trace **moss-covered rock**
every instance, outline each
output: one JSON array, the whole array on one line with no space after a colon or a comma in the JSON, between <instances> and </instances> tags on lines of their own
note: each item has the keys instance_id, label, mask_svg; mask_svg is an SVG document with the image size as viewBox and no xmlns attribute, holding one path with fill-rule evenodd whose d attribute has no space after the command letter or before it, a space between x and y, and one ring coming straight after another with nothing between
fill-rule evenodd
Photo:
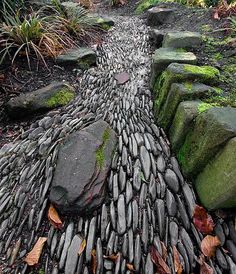
<instances>
[{"instance_id":1,"label":"moss-covered rock","mask_svg":"<svg viewBox=\"0 0 236 274\"><path fill-rule=\"evenodd\" d=\"M204 84L198 83L185 82L183 83L176 83L172 84L165 101L163 105L158 114L157 120L159 125L165 129L168 129L170 126L175 113L179 103L183 101L188 100L201 99L208 98L217 94L215 91L215 89L211 87Z\"/></svg>"},{"instance_id":2,"label":"moss-covered rock","mask_svg":"<svg viewBox=\"0 0 236 274\"><path fill-rule=\"evenodd\" d=\"M96 26L101 29L107 31L112 27L114 26L114 22L111 18L101 17L97 15L91 15L93 16L94 26Z\"/></svg>"},{"instance_id":3,"label":"moss-covered rock","mask_svg":"<svg viewBox=\"0 0 236 274\"><path fill-rule=\"evenodd\" d=\"M199 113L199 108L201 108L201 105L206 103L199 100L197 101L186 101L182 102L179 104L177 109L171 126L169 132L169 136L171 143L172 149L176 152L178 151L183 144L186 136L188 132L193 126L194 120L197 116ZM209 104L208 103L209 107L213 107Z\"/></svg>"},{"instance_id":4,"label":"moss-covered rock","mask_svg":"<svg viewBox=\"0 0 236 274\"><path fill-rule=\"evenodd\" d=\"M151 86L153 86L158 76L172 63L196 64L197 60L197 58L193 53L189 52L182 51L178 49L168 48L158 48L154 53L152 57L151 76Z\"/></svg>"},{"instance_id":5,"label":"moss-covered rock","mask_svg":"<svg viewBox=\"0 0 236 274\"><path fill-rule=\"evenodd\" d=\"M196 176L202 170L225 143L229 139L236 136L236 109L228 107L213 107L203 112L197 116L195 124L192 130L190 130L186 137L184 144L181 147L177 155L183 171L185 175L192 177Z\"/></svg>"},{"instance_id":6,"label":"moss-covered rock","mask_svg":"<svg viewBox=\"0 0 236 274\"><path fill-rule=\"evenodd\" d=\"M236 138L230 139L225 146L217 155L205 168L198 176L195 183L196 189L200 200L203 205L207 208L211 210L219 208L227 208L236 207L236 149Z\"/></svg>"},{"instance_id":7,"label":"moss-covered rock","mask_svg":"<svg viewBox=\"0 0 236 274\"><path fill-rule=\"evenodd\" d=\"M157 102L155 102L154 107L155 114L158 115L160 110L166 99L168 93L172 84L186 81L193 82L197 81L209 84L216 84L219 80L219 71L213 67L207 66L196 66L187 64L171 63L167 68L160 76L156 78L154 76L151 80L151 84L154 91L154 97Z\"/></svg>"},{"instance_id":8,"label":"moss-covered rock","mask_svg":"<svg viewBox=\"0 0 236 274\"><path fill-rule=\"evenodd\" d=\"M181 48L190 48L197 47L201 44L202 40L202 38L201 34L196 32L182 31L175 32L171 31L173 32L168 32L164 37L162 46L164 47Z\"/></svg>"},{"instance_id":9,"label":"moss-covered rock","mask_svg":"<svg viewBox=\"0 0 236 274\"><path fill-rule=\"evenodd\" d=\"M58 107L63 106L67 104L76 97L74 88L67 83L61 82L55 82L45 87L29 93L23 93L17 97L10 99L6 105L7 110L9 115L13 118L19 118L36 112L49 110Z\"/></svg>"},{"instance_id":10,"label":"moss-covered rock","mask_svg":"<svg viewBox=\"0 0 236 274\"><path fill-rule=\"evenodd\" d=\"M69 50L66 52L58 56L57 55L56 62L59 64L65 66L70 65L77 66L83 69L87 69L92 66L96 64L96 59L97 57L95 52L90 48L80 47L82 48L77 48Z\"/></svg>"}]
</instances>

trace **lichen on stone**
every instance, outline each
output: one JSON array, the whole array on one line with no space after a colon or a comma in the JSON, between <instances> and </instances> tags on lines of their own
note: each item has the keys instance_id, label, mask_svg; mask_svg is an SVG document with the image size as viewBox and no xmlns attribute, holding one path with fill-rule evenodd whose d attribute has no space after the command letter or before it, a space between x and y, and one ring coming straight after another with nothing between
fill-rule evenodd
<instances>
[{"instance_id":1,"label":"lichen on stone","mask_svg":"<svg viewBox=\"0 0 236 274\"><path fill-rule=\"evenodd\" d=\"M198 112L199 114L213 107L215 105L203 102L200 104L199 104L198 108Z\"/></svg>"},{"instance_id":2,"label":"lichen on stone","mask_svg":"<svg viewBox=\"0 0 236 274\"><path fill-rule=\"evenodd\" d=\"M191 91L193 87L193 83L191 82L186 82L185 81L184 86L188 91Z\"/></svg>"},{"instance_id":3,"label":"lichen on stone","mask_svg":"<svg viewBox=\"0 0 236 274\"><path fill-rule=\"evenodd\" d=\"M103 167L105 161L105 157L104 152L106 145L110 137L110 131L108 127L104 132L102 138L102 140L103 142L101 146L100 145L96 152L96 162L100 169Z\"/></svg>"},{"instance_id":4,"label":"lichen on stone","mask_svg":"<svg viewBox=\"0 0 236 274\"><path fill-rule=\"evenodd\" d=\"M60 91L56 92L53 96L48 99L46 103L48 107L53 107L51 108L58 106L62 106L68 104L75 96L74 92L70 90L67 88L62 88Z\"/></svg>"}]
</instances>

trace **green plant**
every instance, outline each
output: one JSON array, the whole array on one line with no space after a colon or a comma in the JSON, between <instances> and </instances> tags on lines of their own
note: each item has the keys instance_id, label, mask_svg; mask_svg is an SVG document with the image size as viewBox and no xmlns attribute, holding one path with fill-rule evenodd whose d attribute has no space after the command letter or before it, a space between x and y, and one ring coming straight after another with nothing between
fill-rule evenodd
<instances>
[{"instance_id":1,"label":"green plant","mask_svg":"<svg viewBox=\"0 0 236 274\"><path fill-rule=\"evenodd\" d=\"M74 43L70 37L62 30L60 25L56 22L52 23L50 17L46 16L42 17L37 13L34 12L28 15L21 18L18 12L14 12L11 9L11 13L7 12L4 16L4 22L0 26L0 35L1 39L0 48L0 64L8 57L13 63L17 56L22 56L27 58L29 68L31 68L30 62L31 56L36 56L37 59L42 61L46 67L45 56L55 57L62 51L66 48L70 47L74 45Z\"/></svg>"}]
</instances>

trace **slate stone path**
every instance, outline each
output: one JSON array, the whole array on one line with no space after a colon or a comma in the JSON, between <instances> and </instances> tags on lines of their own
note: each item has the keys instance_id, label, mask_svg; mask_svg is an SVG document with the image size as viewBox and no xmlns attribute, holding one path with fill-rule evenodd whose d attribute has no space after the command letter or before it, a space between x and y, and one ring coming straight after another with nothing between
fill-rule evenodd
<instances>
[{"instance_id":1,"label":"slate stone path","mask_svg":"<svg viewBox=\"0 0 236 274\"><path fill-rule=\"evenodd\" d=\"M81 96L65 108L51 112L44 118L37 122L14 143L1 150L0 167L0 256L2 273L62 273L69 274L92 273L91 252L95 248L97 260L97 273L131 273L126 264L132 264L137 273L153 274L154 268L150 254L150 246L154 245L162 255L161 240L167 247L167 262L172 272L175 273L173 259L173 246L177 246L186 273L198 273L196 260L200 253L200 242L203 237L196 229L191 219L196 200L192 187L184 180L175 157L171 156L169 143L163 131L154 124L152 95L148 87L151 51L148 40L148 29L140 18L115 16L115 26L98 49L98 66L87 71L81 82ZM70 133L83 128L100 119L107 121L119 136L119 143L112 164L112 170L108 179L108 192L105 205L92 216L63 217L64 225L62 230L55 230L47 221L48 194L57 159L59 145ZM235 273L235 250L231 251L232 255L224 254L220 248L215 259L206 261L213 267L215 273ZM40 262L35 272L23 262L23 258L31 250L38 237L48 237ZM235 234L233 222L226 223L219 219L215 231L223 243L227 242L228 249L234 248ZM131 80L122 85L118 85L114 74L128 72ZM78 256L78 251L83 239L86 239L87 245L82 255ZM103 255L119 254L116 262L106 259Z\"/></svg>"}]
</instances>

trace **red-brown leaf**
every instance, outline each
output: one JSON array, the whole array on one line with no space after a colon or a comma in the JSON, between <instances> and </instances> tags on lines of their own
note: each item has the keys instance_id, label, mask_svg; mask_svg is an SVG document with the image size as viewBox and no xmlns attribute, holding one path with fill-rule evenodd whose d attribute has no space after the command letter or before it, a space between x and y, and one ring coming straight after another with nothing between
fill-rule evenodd
<instances>
[{"instance_id":1,"label":"red-brown leaf","mask_svg":"<svg viewBox=\"0 0 236 274\"><path fill-rule=\"evenodd\" d=\"M92 270L93 274L96 274L97 262L96 255L96 251L94 248L91 253L92 259Z\"/></svg>"},{"instance_id":2,"label":"red-brown leaf","mask_svg":"<svg viewBox=\"0 0 236 274\"><path fill-rule=\"evenodd\" d=\"M86 246L86 239L83 239L83 240L80 246L78 253L78 255L81 255L83 252Z\"/></svg>"},{"instance_id":3,"label":"red-brown leaf","mask_svg":"<svg viewBox=\"0 0 236 274\"><path fill-rule=\"evenodd\" d=\"M216 249L221 243L218 237L216 236L207 235L202 241L201 244L201 249L204 255L208 257L213 257L215 254Z\"/></svg>"},{"instance_id":4,"label":"red-brown leaf","mask_svg":"<svg viewBox=\"0 0 236 274\"><path fill-rule=\"evenodd\" d=\"M183 267L181 263L179 253L176 247L174 245L173 250L173 252L174 262L175 271L177 274L181 274L183 270Z\"/></svg>"},{"instance_id":5,"label":"red-brown leaf","mask_svg":"<svg viewBox=\"0 0 236 274\"><path fill-rule=\"evenodd\" d=\"M168 253L167 255L167 249L165 245L162 241L160 241L162 250L162 257L165 262L166 262L167 257Z\"/></svg>"},{"instance_id":6,"label":"red-brown leaf","mask_svg":"<svg viewBox=\"0 0 236 274\"><path fill-rule=\"evenodd\" d=\"M127 72L123 72L118 74L117 75L116 73L115 78L118 82L118 84L122 84L126 83L129 79L130 78L128 73Z\"/></svg>"},{"instance_id":7,"label":"red-brown leaf","mask_svg":"<svg viewBox=\"0 0 236 274\"><path fill-rule=\"evenodd\" d=\"M110 255L107 255L109 256L103 255L104 258L114 261L115 263L117 259L119 254L114 254Z\"/></svg>"},{"instance_id":8,"label":"red-brown leaf","mask_svg":"<svg viewBox=\"0 0 236 274\"><path fill-rule=\"evenodd\" d=\"M48 217L49 221L55 228L60 229L62 228L62 222L56 210L53 206L54 205L50 205L48 212Z\"/></svg>"},{"instance_id":9,"label":"red-brown leaf","mask_svg":"<svg viewBox=\"0 0 236 274\"><path fill-rule=\"evenodd\" d=\"M158 273L161 274L171 274L171 272L168 266L163 259L160 254L154 246L151 246L150 252L151 258L153 262L157 267L158 269Z\"/></svg>"},{"instance_id":10,"label":"red-brown leaf","mask_svg":"<svg viewBox=\"0 0 236 274\"><path fill-rule=\"evenodd\" d=\"M197 229L201 232L205 234L208 234L212 232L213 231L214 225L213 221L211 217L206 211L203 207L196 205L195 209L194 210L193 217L193 221Z\"/></svg>"},{"instance_id":11,"label":"red-brown leaf","mask_svg":"<svg viewBox=\"0 0 236 274\"><path fill-rule=\"evenodd\" d=\"M32 266L38 263L39 259L41 255L42 251L44 245L47 240L47 238L45 237L39 237L39 238L33 248L27 255L24 261L30 266Z\"/></svg>"},{"instance_id":12,"label":"red-brown leaf","mask_svg":"<svg viewBox=\"0 0 236 274\"><path fill-rule=\"evenodd\" d=\"M198 261L200 265L200 274L213 274L214 272L213 270L205 261L204 255L201 254L199 259Z\"/></svg>"}]
</instances>

